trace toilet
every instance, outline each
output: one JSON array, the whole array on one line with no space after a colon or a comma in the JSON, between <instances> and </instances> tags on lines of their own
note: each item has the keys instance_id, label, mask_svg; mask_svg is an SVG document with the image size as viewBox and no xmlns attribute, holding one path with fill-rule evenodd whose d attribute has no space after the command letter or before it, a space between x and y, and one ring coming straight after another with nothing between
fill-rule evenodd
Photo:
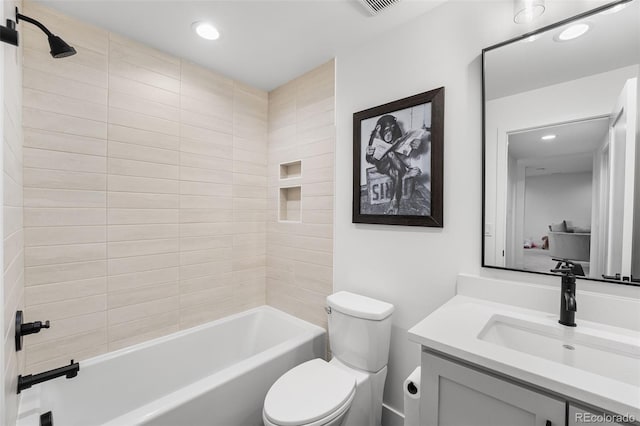
<instances>
[{"instance_id":1,"label":"toilet","mask_svg":"<svg viewBox=\"0 0 640 426\"><path fill-rule=\"evenodd\" d=\"M386 378L390 340L392 304L352 293L343 291L327 296L328 327L332 357L330 362L317 358L299 365L282 375L272 386L266 396L263 409L263 423L267 426L380 426L381 420L383 390Z\"/></svg>"}]
</instances>

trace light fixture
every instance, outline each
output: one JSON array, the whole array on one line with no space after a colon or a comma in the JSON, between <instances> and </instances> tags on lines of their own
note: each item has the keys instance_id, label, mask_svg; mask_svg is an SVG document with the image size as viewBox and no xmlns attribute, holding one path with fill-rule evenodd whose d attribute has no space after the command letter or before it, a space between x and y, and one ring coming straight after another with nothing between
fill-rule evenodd
<instances>
[{"instance_id":1,"label":"light fixture","mask_svg":"<svg viewBox=\"0 0 640 426\"><path fill-rule=\"evenodd\" d=\"M15 28L17 23L21 20L28 22L36 26L40 29L47 35L50 48L50 53L53 58L62 58L74 55L77 53L75 49L59 37L50 32L43 24L36 20L27 16L20 14L17 7L15 8L16 18L15 22L9 19L6 20L7 26L0 26L0 41L2 41L13 45L18 46L19 42L18 37L18 32Z\"/></svg>"},{"instance_id":2,"label":"light fixture","mask_svg":"<svg viewBox=\"0 0 640 426\"><path fill-rule=\"evenodd\" d=\"M514 22L518 24L529 23L543 14L545 10L545 5L544 0L514 0Z\"/></svg>"},{"instance_id":3,"label":"light fixture","mask_svg":"<svg viewBox=\"0 0 640 426\"><path fill-rule=\"evenodd\" d=\"M581 22L583 23L578 23L570 26L565 29L554 38L554 40L561 42L575 39L583 35L589 31L591 27L591 25L587 23Z\"/></svg>"},{"instance_id":4,"label":"light fixture","mask_svg":"<svg viewBox=\"0 0 640 426\"><path fill-rule=\"evenodd\" d=\"M557 137L556 136L555 134L549 134L541 137L541 140L548 141L553 140Z\"/></svg>"},{"instance_id":5,"label":"light fixture","mask_svg":"<svg viewBox=\"0 0 640 426\"><path fill-rule=\"evenodd\" d=\"M220 36L219 32L211 23L199 21L192 24L192 29L201 37L208 40L217 40Z\"/></svg>"}]
</instances>

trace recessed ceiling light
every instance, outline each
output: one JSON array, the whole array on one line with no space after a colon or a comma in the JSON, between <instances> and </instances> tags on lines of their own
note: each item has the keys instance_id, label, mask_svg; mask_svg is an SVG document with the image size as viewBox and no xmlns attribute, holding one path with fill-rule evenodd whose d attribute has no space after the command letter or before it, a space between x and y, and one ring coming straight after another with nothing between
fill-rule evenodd
<instances>
[{"instance_id":1,"label":"recessed ceiling light","mask_svg":"<svg viewBox=\"0 0 640 426\"><path fill-rule=\"evenodd\" d=\"M575 39L583 35L589 31L592 25L582 22L584 23L578 23L568 27L559 34L557 36L555 39L557 41L567 41Z\"/></svg>"},{"instance_id":2,"label":"recessed ceiling light","mask_svg":"<svg viewBox=\"0 0 640 426\"><path fill-rule=\"evenodd\" d=\"M557 137L556 136L555 134L549 134L541 137L541 140L548 141L553 140Z\"/></svg>"},{"instance_id":3,"label":"recessed ceiling light","mask_svg":"<svg viewBox=\"0 0 640 426\"><path fill-rule=\"evenodd\" d=\"M606 14L604 15L616 13L627 7L630 3L631 2L627 2L627 3L618 4L601 12L601 14Z\"/></svg>"},{"instance_id":4,"label":"recessed ceiling light","mask_svg":"<svg viewBox=\"0 0 640 426\"><path fill-rule=\"evenodd\" d=\"M218 31L211 23L198 21L192 24L192 29L201 37L208 40L214 40L219 39L220 35Z\"/></svg>"}]
</instances>

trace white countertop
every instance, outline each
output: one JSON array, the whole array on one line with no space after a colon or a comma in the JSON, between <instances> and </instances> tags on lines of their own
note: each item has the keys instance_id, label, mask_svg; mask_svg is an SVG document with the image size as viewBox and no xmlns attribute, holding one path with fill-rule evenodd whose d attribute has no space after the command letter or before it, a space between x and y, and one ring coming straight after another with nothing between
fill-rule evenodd
<instances>
[{"instance_id":1,"label":"white countertop","mask_svg":"<svg viewBox=\"0 0 640 426\"><path fill-rule=\"evenodd\" d=\"M566 327L557 323L558 315L461 295L457 295L409 330L409 339L424 346L450 355L457 358L588 404L618 414L629 414L640 420L640 387L522 352L479 339L479 336L494 314L531 321L555 328L560 335L569 338L578 330L609 339L634 345L640 344L640 332L598 323L580 320L577 328ZM640 356L637 370L628 374L640 374Z\"/></svg>"}]
</instances>

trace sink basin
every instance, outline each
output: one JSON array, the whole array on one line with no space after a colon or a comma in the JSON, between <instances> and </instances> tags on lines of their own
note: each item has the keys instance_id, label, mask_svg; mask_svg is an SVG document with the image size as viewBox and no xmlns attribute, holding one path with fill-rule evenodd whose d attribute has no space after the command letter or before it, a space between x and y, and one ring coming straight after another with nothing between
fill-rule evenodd
<instances>
[{"instance_id":1,"label":"sink basin","mask_svg":"<svg viewBox=\"0 0 640 426\"><path fill-rule=\"evenodd\" d=\"M640 388L640 342L627 336L610 333L602 330L581 327L569 328L558 324L553 321L529 320L496 314L492 316L480 333L478 339L510 349L582 370L635 386Z\"/></svg>"}]
</instances>

